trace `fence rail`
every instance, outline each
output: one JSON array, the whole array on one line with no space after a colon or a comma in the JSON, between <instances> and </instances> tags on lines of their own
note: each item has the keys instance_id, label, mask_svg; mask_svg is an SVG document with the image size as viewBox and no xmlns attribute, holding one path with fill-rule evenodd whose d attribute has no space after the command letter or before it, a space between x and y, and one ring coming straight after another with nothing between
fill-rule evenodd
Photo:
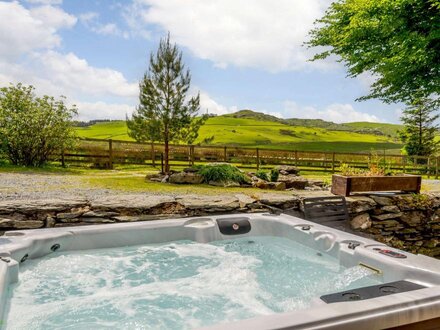
<instances>
[{"instance_id":1,"label":"fence rail","mask_svg":"<svg viewBox=\"0 0 440 330\"><path fill-rule=\"evenodd\" d=\"M308 151L219 146L177 145L169 145L169 157L171 166L176 165L193 165L197 163L226 162L234 164L239 167L259 169L268 168L275 165L295 165L303 171L320 171L334 173L340 171L341 164L346 164L351 167L360 168L368 168L369 164L376 161L390 169L399 172L424 174L438 178L440 161L438 157L426 157L412 156L363 153L352 153ZM163 160L164 144L149 144L130 141L91 139L81 139L78 147L74 150L67 150L59 157L53 158L63 164L89 164L94 167L111 168L116 164L129 164L163 166Z\"/></svg>"}]
</instances>

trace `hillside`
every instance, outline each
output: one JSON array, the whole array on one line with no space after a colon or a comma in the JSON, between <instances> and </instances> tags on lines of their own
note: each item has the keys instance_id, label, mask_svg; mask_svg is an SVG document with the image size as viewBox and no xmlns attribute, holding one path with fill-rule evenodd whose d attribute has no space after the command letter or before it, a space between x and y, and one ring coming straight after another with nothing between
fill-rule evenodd
<instances>
[{"instance_id":1,"label":"hillside","mask_svg":"<svg viewBox=\"0 0 440 330\"><path fill-rule=\"evenodd\" d=\"M391 152L399 152L401 145L387 133L373 134L364 134L355 132L365 129L379 130L382 124L369 125L372 123L364 123L336 124L319 120L301 120L292 124L294 119L282 119L265 114L248 111L240 111L240 112L221 116L211 117L200 130L199 137L195 143L205 145L222 145L294 150L356 152L387 149ZM99 123L89 126L75 128L80 137L107 139L132 140L127 134L126 122L121 121ZM312 127L313 122L320 123ZM345 129L333 129L334 126Z\"/></svg>"},{"instance_id":2,"label":"hillside","mask_svg":"<svg viewBox=\"0 0 440 330\"><path fill-rule=\"evenodd\" d=\"M328 130L345 131L377 135L383 135L393 137L397 137L397 131L403 127L401 125L382 123L361 122L345 123L339 124L319 119L305 119L295 118L283 119L270 115L249 110L241 110L232 114L222 115L225 117L252 119L263 121L268 121L282 123L291 126L299 126L315 128L324 128Z\"/></svg>"},{"instance_id":3,"label":"hillside","mask_svg":"<svg viewBox=\"0 0 440 330\"><path fill-rule=\"evenodd\" d=\"M346 123L343 125L351 127L359 131L362 131L366 133L377 134L377 132L381 132L385 135L394 137L398 135L398 131L403 129L403 125L383 123L361 122L354 122L350 123Z\"/></svg>"}]
</instances>

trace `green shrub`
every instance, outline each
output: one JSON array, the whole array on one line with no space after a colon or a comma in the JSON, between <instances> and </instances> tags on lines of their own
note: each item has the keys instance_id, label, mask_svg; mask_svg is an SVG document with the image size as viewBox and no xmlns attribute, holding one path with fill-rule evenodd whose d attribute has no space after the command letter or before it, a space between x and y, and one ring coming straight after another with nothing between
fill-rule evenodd
<instances>
[{"instance_id":1,"label":"green shrub","mask_svg":"<svg viewBox=\"0 0 440 330\"><path fill-rule=\"evenodd\" d=\"M271 168L270 175L270 181L273 182L277 182L279 177L279 170L275 168L273 168L272 170Z\"/></svg>"},{"instance_id":2,"label":"green shrub","mask_svg":"<svg viewBox=\"0 0 440 330\"><path fill-rule=\"evenodd\" d=\"M202 175L206 184L210 181L223 182L231 181L241 183L249 183L249 178L236 167L228 164L213 164L211 165L206 165L200 168L201 169L197 172Z\"/></svg>"},{"instance_id":3,"label":"green shrub","mask_svg":"<svg viewBox=\"0 0 440 330\"><path fill-rule=\"evenodd\" d=\"M262 170L258 170L255 175L257 177L263 180L268 181L270 180L269 175L266 171Z\"/></svg>"}]
</instances>

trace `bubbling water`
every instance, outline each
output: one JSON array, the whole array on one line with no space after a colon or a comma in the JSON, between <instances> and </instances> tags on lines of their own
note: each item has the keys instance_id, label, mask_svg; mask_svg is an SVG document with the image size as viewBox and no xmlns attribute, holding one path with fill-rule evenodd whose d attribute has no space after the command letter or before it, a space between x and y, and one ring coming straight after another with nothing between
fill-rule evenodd
<instances>
[{"instance_id":1,"label":"bubbling water","mask_svg":"<svg viewBox=\"0 0 440 330\"><path fill-rule=\"evenodd\" d=\"M370 270L359 267L343 268L335 259L287 239L274 237L253 237L202 244L188 241L181 241L156 245L133 246L108 249L55 253L37 260L29 260L21 266L19 283L12 285L7 327L14 329L188 329L247 318L307 308L320 295L379 283Z\"/></svg>"}]
</instances>

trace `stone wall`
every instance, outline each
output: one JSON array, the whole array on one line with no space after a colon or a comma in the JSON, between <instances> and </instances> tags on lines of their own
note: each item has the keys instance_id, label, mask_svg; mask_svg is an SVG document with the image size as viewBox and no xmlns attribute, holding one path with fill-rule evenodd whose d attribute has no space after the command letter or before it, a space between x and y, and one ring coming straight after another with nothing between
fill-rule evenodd
<instances>
[{"instance_id":1,"label":"stone wall","mask_svg":"<svg viewBox=\"0 0 440 330\"><path fill-rule=\"evenodd\" d=\"M302 199L308 195L299 196L290 194L262 193L255 197L244 194L216 196L185 195L181 196L147 195L138 194L109 196L91 200L77 199L61 200L13 200L0 202L0 230L30 229L48 227L155 220L173 217L196 216L243 212L259 212L268 211L272 208L289 209L289 212L300 214ZM422 195L396 195L392 196L376 195L349 197L347 203L351 219L350 225L354 229L367 233L377 240L392 246L415 253L420 253L440 258L440 195Z\"/></svg>"},{"instance_id":2,"label":"stone wall","mask_svg":"<svg viewBox=\"0 0 440 330\"><path fill-rule=\"evenodd\" d=\"M440 258L440 195L414 194L409 195L371 195L363 197L353 197L347 198L351 220L352 229L364 231L372 235L375 240L382 242L394 247L415 253L419 253Z\"/></svg>"}]
</instances>

